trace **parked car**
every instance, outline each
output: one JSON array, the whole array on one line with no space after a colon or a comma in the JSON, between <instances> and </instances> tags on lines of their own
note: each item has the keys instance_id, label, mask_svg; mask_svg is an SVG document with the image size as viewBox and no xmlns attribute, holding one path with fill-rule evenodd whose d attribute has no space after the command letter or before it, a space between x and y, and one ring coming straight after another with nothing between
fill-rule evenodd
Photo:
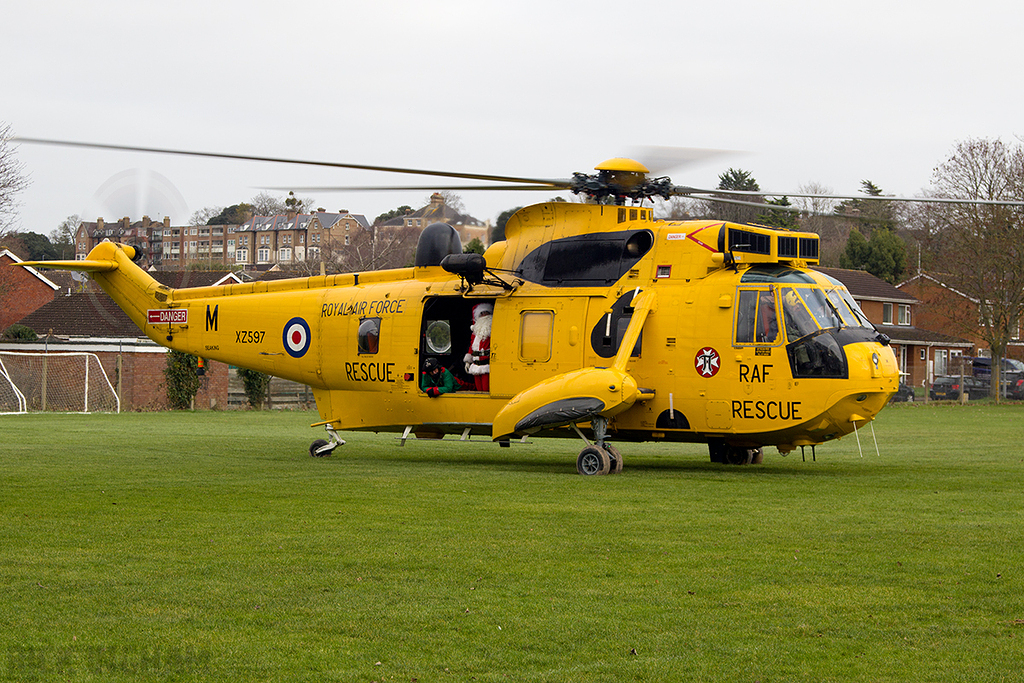
<instances>
[{"instance_id":1,"label":"parked car","mask_svg":"<svg viewBox=\"0 0 1024 683\"><path fill-rule=\"evenodd\" d=\"M1003 388L1002 393L1004 397L1019 400L1024 398L1024 362L1014 359L1003 358L1002 365L1001 383ZM991 358L978 357L969 359L972 363L974 378L983 379L989 386L991 375Z\"/></svg>"},{"instance_id":2,"label":"parked car","mask_svg":"<svg viewBox=\"0 0 1024 683\"><path fill-rule=\"evenodd\" d=\"M929 399L934 400L959 400L961 395L965 391L969 400L975 400L989 396L989 382L985 379L967 376L962 379L958 376L936 377L929 391Z\"/></svg>"}]
</instances>

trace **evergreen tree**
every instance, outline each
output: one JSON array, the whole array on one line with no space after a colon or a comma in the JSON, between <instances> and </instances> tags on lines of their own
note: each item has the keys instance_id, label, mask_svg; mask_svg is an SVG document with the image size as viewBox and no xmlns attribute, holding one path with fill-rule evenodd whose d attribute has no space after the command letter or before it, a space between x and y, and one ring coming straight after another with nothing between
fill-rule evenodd
<instances>
[{"instance_id":1,"label":"evergreen tree","mask_svg":"<svg viewBox=\"0 0 1024 683\"><path fill-rule=\"evenodd\" d=\"M757 222L762 225L779 228L793 230L799 229L798 216L796 212L769 208L757 215ZM776 199L770 199L765 201L765 205L788 207L793 206L788 198L784 196Z\"/></svg>"},{"instance_id":2,"label":"evergreen tree","mask_svg":"<svg viewBox=\"0 0 1024 683\"><path fill-rule=\"evenodd\" d=\"M728 202L740 202L763 203L763 198L756 195L740 195L723 194L717 195L726 202L708 202L708 213L719 219L737 223L758 223L759 209L751 207ZM722 190L749 192L760 192L759 185L750 172L740 169L730 168L720 175L717 189Z\"/></svg>"},{"instance_id":3,"label":"evergreen tree","mask_svg":"<svg viewBox=\"0 0 1024 683\"><path fill-rule=\"evenodd\" d=\"M870 240L866 239L858 229L854 228L850 232L845 251L840 256L840 266L849 269L864 270L892 284L899 282L906 266L906 248L902 239L891 230L880 229L873 232Z\"/></svg>"}]
</instances>

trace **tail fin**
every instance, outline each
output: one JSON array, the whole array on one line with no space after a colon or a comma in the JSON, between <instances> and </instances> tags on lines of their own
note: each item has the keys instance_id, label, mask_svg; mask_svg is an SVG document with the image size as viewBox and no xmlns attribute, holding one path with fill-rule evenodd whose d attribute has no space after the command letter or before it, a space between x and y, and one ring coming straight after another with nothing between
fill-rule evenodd
<instances>
[{"instance_id":1,"label":"tail fin","mask_svg":"<svg viewBox=\"0 0 1024 683\"><path fill-rule=\"evenodd\" d=\"M80 271L89 273L92 277L141 330L146 330L147 311L151 309L167 308L174 290L161 284L133 262L137 254L136 247L105 241L97 245L87 256L85 260L45 261L21 262L15 265Z\"/></svg>"}]
</instances>

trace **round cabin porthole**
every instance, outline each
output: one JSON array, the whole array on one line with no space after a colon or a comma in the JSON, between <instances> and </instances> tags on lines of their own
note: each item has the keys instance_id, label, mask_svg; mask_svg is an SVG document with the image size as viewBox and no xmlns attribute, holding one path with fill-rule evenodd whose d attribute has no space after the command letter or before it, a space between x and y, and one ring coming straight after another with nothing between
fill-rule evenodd
<instances>
[{"instance_id":1,"label":"round cabin porthole","mask_svg":"<svg viewBox=\"0 0 1024 683\"><path fill-rule=\"evenodd\" d=\"M448 320L436 320L428 323L425 334L427 347L431 353L441 355L450 353L452 343L450 326Z\"/></svg>"}]
</instances>

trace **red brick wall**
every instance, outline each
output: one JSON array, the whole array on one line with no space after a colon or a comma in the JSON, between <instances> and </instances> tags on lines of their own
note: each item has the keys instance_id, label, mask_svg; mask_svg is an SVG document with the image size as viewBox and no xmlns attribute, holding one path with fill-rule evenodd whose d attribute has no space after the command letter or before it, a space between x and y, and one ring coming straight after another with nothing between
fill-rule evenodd
<instances>
[{"instance_id":1,"label":"red brick wall","mask_svg":"<svg viewBox=\"0 0 1024 683\"><path fill-rule=\"evenodd\" d=\"M168 408L164 371L166 364L166 353L122 353L121 410L163 410ZM228 365L207 360L205 370L194 403L195 409L228 409ZM117 390L116 352L102 352L97 354L111 382Z\"/></svg>"},{"instance_id":2,"label":"red brick wall","mask_svg":"<svg viewBox=\"0 0 1024 683\"><path fill-rule=\"evenodd\" d=\"M45 304L53 300L56 292L26 269L12 265L14 262L6 255L0 258L0 332ZM36 331L42 335L47 331Z\"/></svg>"}]
</instances>

